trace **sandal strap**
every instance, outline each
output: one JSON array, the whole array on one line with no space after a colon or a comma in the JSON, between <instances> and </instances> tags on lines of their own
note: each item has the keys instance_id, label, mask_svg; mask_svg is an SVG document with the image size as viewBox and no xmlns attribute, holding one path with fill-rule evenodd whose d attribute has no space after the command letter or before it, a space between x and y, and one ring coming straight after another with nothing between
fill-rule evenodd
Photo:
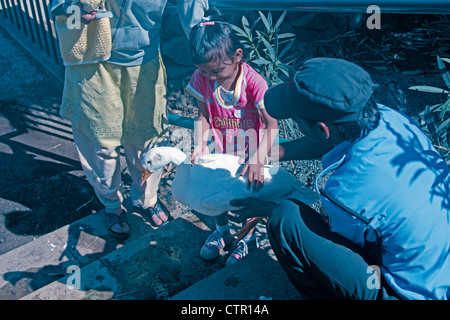
<instances>
[{"instance_id":1,"label":"sandal strap","mask_svg":"<svg viewBox=\"0 0 450 320\"><path fill-rule=\"evenodd\" d=\"M122 224L124 223L128 224L128 222L124 210L122 210L122 212L118 215L114 213L106 212L105 210L105 215L106 219L105 223L106 227L107 227L108 231L116 237L125 238L129 236L130 232L126 232L118 233L111 229L114 225L119 224L122 228ZM111 219L111 217L113 217L116 219ZM111 220L106 220L108 218Z\"/></svg>"}]
</instances>

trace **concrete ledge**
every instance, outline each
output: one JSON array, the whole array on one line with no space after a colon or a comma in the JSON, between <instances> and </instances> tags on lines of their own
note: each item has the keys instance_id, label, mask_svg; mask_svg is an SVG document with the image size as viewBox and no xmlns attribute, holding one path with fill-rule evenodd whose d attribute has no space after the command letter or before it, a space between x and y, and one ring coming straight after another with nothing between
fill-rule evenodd
<instances>
[{"instance_id":1,"label":"concrete ledge","mask_svg":"<svg viewBox=\"0 0 450 320\"><path fill-rule=\"evenodd\" d=\"M141 217L132 213L127 216L132 232L130 238L123 242L119 242L111 237L109 235L104 224L104 216L102 212L93 214L36 239L1 256L0 273L0 299L18 299L58 279L67 275L67 268L73 265L82 267L119 248L138 239L143 235L154 231L151 226L143 222Z\"/></svg>"},{"instance_id":2,"label":"concrete ledge","mask_svg":"<svg viewBox=\"0 0 450 320\"><path fill-rule=\"evenodd\" d=\"M195 284L171 298L173 300L255 300L266 298L274 300L300 300L301 296L290 282L281 266L263 250L259 249L251 253L243 259L225 268Z\"/></svg>"},{"instance_id":3,"label":"concrete ledge","mask_svg":"<svg viewBox=\"0 0 450 320\"><path fill-rule=\"evenodd\" d=\"M220 259L213 262L207 262L199 257L199 249L208 235L208 231L201 230L184 219L177 219L159 228L157 232L149 233L140 238L85 266L79 270L79 289L70 289L66 283L73 284L72 275L68 275L24 297L23 300L50 300L131 299L165 299L181 291L222 268L223 264Z\"/></svg>"}]
</instances>

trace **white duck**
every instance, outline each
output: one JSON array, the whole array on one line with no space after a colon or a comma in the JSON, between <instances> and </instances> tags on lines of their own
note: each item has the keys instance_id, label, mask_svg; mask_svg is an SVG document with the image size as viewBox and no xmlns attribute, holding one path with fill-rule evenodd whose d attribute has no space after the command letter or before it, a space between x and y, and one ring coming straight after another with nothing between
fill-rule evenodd
<instances>
[{"instance_id":1,"label":"white duck","mask_svg":"<svg viewBox=\"0 0 450 320\"><path fill-rule=\"evenodd\" d=\"M172 182L171 189L173 197L179 202L200 213L210 216L215 216L227 211L239 209L228 204L232 200L253 197L277 203L286 198L295 198L309 204L316 202L318 198L317 194L310 190L302 187L303 184L288 172L278 166L264 165L264 184L257 193L247 189L247 180L239 174L242 166L239 162L239 157L227 154L208 154L200 157L197 165L191 165L188 156L178 149L171 147L157 147L148 150L141 163L146 171L142 176L143 181L152 173L170 163L177 165L175 176Z\"/></svg>"}]
</instances>

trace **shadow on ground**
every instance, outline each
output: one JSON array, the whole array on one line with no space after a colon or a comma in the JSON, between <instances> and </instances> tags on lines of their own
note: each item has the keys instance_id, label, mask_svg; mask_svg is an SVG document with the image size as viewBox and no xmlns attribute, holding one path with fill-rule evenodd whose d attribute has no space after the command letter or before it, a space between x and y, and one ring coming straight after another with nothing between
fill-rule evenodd
<instances>
[{"instance_id":1,"label":"shadow on ground","mask_svg":"<svg viewBox=\"0 0 450 320\"><path fill-rule=\"evenodd\" d=\"M80 164L73 159L53 152L47 148L34 146L30 138L26 138L30 144L23 143L20 138L32 131L42 134L44 138L50 137L56 140L70 140L71 129L63 122L57 118L57 110L41 110L37 107L10 100L8 101L0 101L0 116L2 116L3 127L9 126L8 130L3 130L4 134L0 136L0 142L2 146L0 153L0 171L2 175L2 187L0 191L0 198L18 203L17 209L5 214L5 227L14 234L27 235L42 235L47 233L92 213L92 209L100 209L101 207L84 176L78 177L68 172L81 170ZM47 144L42 140L42 146ZM54 145L59 147L61 143ZM35 139L39 140L40 136Z\"/></svg>"}]
</instances>

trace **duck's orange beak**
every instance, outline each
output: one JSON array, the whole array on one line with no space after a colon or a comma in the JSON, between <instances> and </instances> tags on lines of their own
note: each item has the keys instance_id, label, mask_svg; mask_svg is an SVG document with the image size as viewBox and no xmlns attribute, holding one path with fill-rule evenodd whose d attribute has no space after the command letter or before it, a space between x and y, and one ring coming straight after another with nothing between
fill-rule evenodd
<instances>
[{"instance_id":1,"label":"duck's orange beak","mask_svg":"<svg viewBox=\"0 0 450 320\"><path fill-rule=\"evenodd\" d=\"M141 185L141 187L148 178L149 178L152 173L153 172L151 172L144 168L144 169L141 175L141 182L140 180Z\"/></svg>"}]
</instances>

